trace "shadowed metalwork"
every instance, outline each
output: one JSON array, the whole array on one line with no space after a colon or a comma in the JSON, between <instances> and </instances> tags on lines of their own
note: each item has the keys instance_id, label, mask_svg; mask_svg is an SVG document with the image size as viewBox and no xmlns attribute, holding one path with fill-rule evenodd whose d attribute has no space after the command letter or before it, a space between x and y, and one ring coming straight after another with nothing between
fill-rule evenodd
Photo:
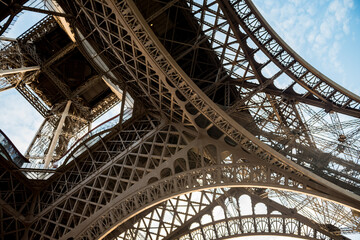
<instances>
[{"instance_id":1,"label":"shadowed metalwork","mask_svg":"<svg viewBox=\"0 0 360 240\"><path fill-rule=\"evenodd\" d=\"M0 189L1 239L222 239L239 236L272 235L299 237L307 239L346 239L342 234L360 231L360 188L359 137L360 98L327 78L302 59L275 33L250 1L190 0L75 0L49 1L43 4L48 10L38 10L4 1L0 2L12 11L0 11L1 20L23 9L46 12L50 14L16 39L1 38L2 53L0 76L1 92L14 87L44 116L44 121L23 157L4 133L0 131ZM91 123L118 103L120 107L119 114L93 129ZM285 87L279 84L285 78L290 84ZM9 24L5 21L0 30L5 31Z\"/></svg>"}]
</instances>

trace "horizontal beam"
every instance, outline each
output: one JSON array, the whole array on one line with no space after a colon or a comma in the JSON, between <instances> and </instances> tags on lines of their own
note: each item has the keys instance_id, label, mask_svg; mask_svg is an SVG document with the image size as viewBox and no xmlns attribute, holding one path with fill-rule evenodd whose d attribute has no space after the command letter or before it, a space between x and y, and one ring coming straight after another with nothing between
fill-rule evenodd
<instances>
[{"instance_id":1,"label":"horizontal beam","mask_svg":"<svg viewBox=\"0 0 360 240\"><path fill-rule=\"evenodd\" d=\"M15 4L15 7L17 7L21 9L22 10L30 11L39 13L62 17L69 18L73 17L72 15L59 12L46 10L44 9L35 8L26 6L22 6L18 4Z\"/></svg>"},{"instance_id":2,"label":"horizontal beam","mask_svg":"<svg viewBox=\"0 0 360 240\"><path fill-rule=\"evenodd\" d=\"M40 70L40 66L34 66L30 67L23 67L14 69L0 70L0 77L1 77L12 74L28 72L29 71L33 71Z\"/></svg>"},{"instance_id":3,"label":"horizontal beam","mask_svg":"<svg viewBox=\"0 0 360 240\"><path fill-rule=\"evenodd\" d=\"M44 161L44 164L45 168L48 168L51 160L52 160L53 154L61 132L65 121L65 119L67 116L70 108L71 102L72 101L68 100L64 111L58 124L57 128L55 132L50 146L48 152Z\"/></svg>"},{"instance_id":4,"label":"horizontal beam","mask_svg":"<svg viewBox=\"0 0 360 240\"><path fill-rule=\"evenodd\" d=\"M9 41L16 42L17 40L18 39L6 37L2 36L0 36L0 40L5 41Z\"/></svg>"},{"instance_id":5,"label":"horizontal beam","mask_svg":"<svg viewBox=\"0 0 360 240\"><path fill-rule=\"evenodd\" d=\"M270 94L279 96L292 100L310 105L321 108L328 112L333 111L351 116L356 118L360 118L360 111L352 108L346 108L339 106L335 104L329 104L320 100L320 99L305 97L303 95L292 92L286 91L281 90L283 89L278 89L267 87L263 89L262 88L262 92ZM249 82L245 82L229 81L230 84L232 84L236 85L240 87L250 88L253 89L259 87L259 84L257 84Z\"/></svg>"}]
</instances>

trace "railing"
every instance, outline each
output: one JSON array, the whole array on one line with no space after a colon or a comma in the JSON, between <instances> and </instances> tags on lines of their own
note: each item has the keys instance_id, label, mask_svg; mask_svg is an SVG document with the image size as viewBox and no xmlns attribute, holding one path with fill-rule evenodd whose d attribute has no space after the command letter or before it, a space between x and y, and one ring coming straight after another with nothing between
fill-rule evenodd
<instances>
[{"instance_id":1,"label":"railing","mask_svg":"<svg viewBox=\"0 0 360 240\"><path fill-rule=\"evenodd\" d=\"M118 114L95 127L95 128L88 132L74 143L60 159L52 164L49 168L45 168L45 164L40 164L29 162L27 158L24 157L6 135L0 130L0 144L2 148L6 151L5 156L6 154L11 158L9 159L6 157L5 159L10 160L16 164L27 178L32 179L46 180L52 175L53 175L56 169L62 165L67 164L82 154L87 149L91 147L98 142L104 137L111 132L112 128L119 123L120 114ZM129 108L124 111L123 122L129 119L132 115L132 109Z\"/></svg>"},{"instance_id":2,"label":"railing","mask_svg":"<svg viewBox=\"0 0 360 240\"><path fill-rule=\"evenodd\" d=\"M76 152L72 153L74 149L83 144L86 142L86 147L90 147L100 140L100 136L94 137L96 138L89 141L88 141L91 137L96 135L101 132L105 133L100 135L102 137L106 136L109 132L103 132L105 131L112 128L117 124L120 119L120 114L117 115L111 118L100 124L90 131L83 136L73 144L65 154L65 155L61 157L58 161L54 162L53 167L54 168L56 168L64 164L65 160L67 160L70 155L71 155L75 156L65 162L67 163L73 160L73 158L79 156L84 150L85 152L85 147L81 148L79 148ZM123 121L125 121L131 117L132 113L132 109L126 109L124 112Z\"/></svg>"},{"instance_id":3,"label":"railing","mask_svg":"<svg viewBox=\"0 0 360 240\"><path fill-rule=\"evenodd\" d=\"M281 69L287 69L286 74L293 80L308 91L306 95L311 94L315 97L333 107L333 110L341 112L355 117L359 117L360 105L360 97L334 82L317 70L303 59L280 38L258 11L252 1L248 0L237 1L231 0L232 10L234 10L238 16L237 20L239 24L257 46L275 64Z\"/></svg>"},{"instance_id":4,"label":"railing","mask_svg":"<svg viewBox=\"0 0 360 240\"><path fill-rule=\"evenodd\" d=\"M40 38L45 34L57 26L57 22L55 20L52 16L47 15L35 24L33 26L17 37L18 40L21 41L35 41L35 40Z\"/></svg>"},{"instance_id":5,"label":"railing","mask_svg":"<svg viewBox=\"0 0 360 240\"><path fill-rule=\"evenodd\" d=\"M28 40L32 40L33 41L40 38L45 33L46 33L56 26L57 23L56 23L55 19L51 16L47 15L36 23L31 27L17 37L17 41L21 41L24 42ZM12 41L7 44L4 44L2 48L1 47L1 51L14 47L18 43L16 42Z\"/></svg>"},{"instance_id":6,"label":"railing","mask_svg":"<svg viewBox=\"0 0 360 240\"><path fill-rule=\"evenodd\" d=\"M0 144L6 152L6 153L10 158L11 159L5 158L8 160L10 160L15 163L18 167L21 167L24 163L28 163L29 162L19 151L11 141L1 129L0 131Z\"/></svg>"}]
</instances>

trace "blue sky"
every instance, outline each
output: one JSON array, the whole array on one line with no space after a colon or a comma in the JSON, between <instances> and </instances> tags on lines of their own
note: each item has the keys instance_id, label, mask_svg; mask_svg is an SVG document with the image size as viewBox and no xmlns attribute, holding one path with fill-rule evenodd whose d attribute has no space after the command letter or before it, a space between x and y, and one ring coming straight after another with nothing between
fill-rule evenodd
<instances>
[{"instance_id":1,"label":"blue sky","mask_svg":"<svg viewBox=\"0 0 360 240\"><path fill-rule=\"evenodd\" d=\"M360 96L360 85L357 80L360 69L360 1L346 0L261 0L253 0L263 16L270 24L275 31L303 58L324 74L334 81L352 91Z\"/></svg>"},{"instance_id":2,"label":"blue sky","mask_svg":"<svg viewBox=\"0 0 360 240\"><path fill-rule=\"evenodd\" d=\"M25 151L43 120L42 116L34 109L32 107L16 90L12 89L4 92L0 92L0 129L3 130L18 148L21 152ZM8 32L3 36L12 37L16 37L22 33L26 29L30 27L45 16L44 15L30 12L25 13L20 15L14 26L12 26Z\"/></svg>"}]
</instances>

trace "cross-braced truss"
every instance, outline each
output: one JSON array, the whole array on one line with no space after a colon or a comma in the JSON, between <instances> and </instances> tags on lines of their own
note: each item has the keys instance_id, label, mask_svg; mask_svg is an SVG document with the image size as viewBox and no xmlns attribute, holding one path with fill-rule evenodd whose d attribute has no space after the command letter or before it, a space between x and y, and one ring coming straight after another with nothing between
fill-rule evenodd
<instances>
[{"instance_id":1,"label":"cross-braced truss","mask_svg":"<svg viewBox=\"0 0 360 240\"><path fill-rule=\"evenodd\" d=\"M1 214L1 237L40 239L98 239L215 239L251 235L278 235L317 239L343 239L342 233L359 231L360 222L359 171L359 98L331 81L314 69L289 48L272 30L250 1L182 0L165 1L145 0L82 0L72 1L60 0L59 4L65 13L71 16L72 33L78 49L106 81L117 84L135 98L135 112L132 118L86 138L65 155L58 169L26 169L18 165L11 142L2 137ZM37 55L32 45L24 42L20 49L26 52L19 54L19 45L14 44L6 48L8 55L2 67L3 71L31 66L20 57L29 55L30 63L41 66L41 71L50 78L66 98L73 101L79 116L92 115L81 104ZM13 73L2 79L2 88L25 86L24 73ZM284 88L277 83L283 78L288 78L290 85ZM26 179L35 172L38 179L47 179L47 182ZM68 135L81 129L80 125L68 129ZM53 115L54 120L48 120L48 125L58 121L60 116ZM53 112L64 107L63 102L52 108ZM75 46L71 44L62 49L70 51ZM49 140L39 152L45 153Z\"/></svg>"},{"instance_id":2,"label":"cross-braced truss","mask_svg":"<svg viewBox=\"0 0 360 240\"><path fill-rule=\"evenodd\" d=\"M296 213L295 209L288 209L269 199L259 196L265 192L255 189L216 189L186 194L167 201L157 206L130 220L126 224L119 227L105 239L198 239L220 239L239 236L264 235L274 235L300 237L303 239L312 239L316 238L320 239L337 238L326 230L328 226L324 224L319 226L314 226L314 223Z\"/></svg>"}]
</instances>

